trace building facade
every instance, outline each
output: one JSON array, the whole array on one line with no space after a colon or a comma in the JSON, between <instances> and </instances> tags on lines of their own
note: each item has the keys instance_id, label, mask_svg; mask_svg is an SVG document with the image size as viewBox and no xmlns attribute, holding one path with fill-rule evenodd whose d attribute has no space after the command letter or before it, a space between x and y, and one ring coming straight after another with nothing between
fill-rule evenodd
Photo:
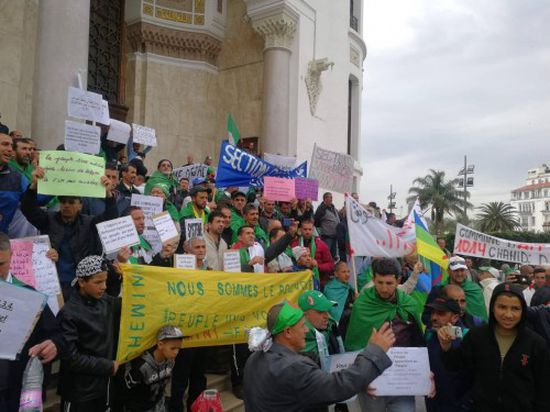
<instances>
[{"instance_id":1,"label":"building facade","mask_svg":"<svg viewBox=\"0 0 550 412\"><path fill-rule=\"evenodd\" d=\"M101 94L108 101L112 118L155 128L159 145L148 157L147 165L154 168L158 160L169 157L177 165L184 163L187 154L194 154L198 162L207 155L217 158L221 140L226 137L226 119L231 112L243 136L259 151L297 156L299 161L309 160L314 143L327 149L351 154L356 159L354 188L358 188L362 172L359 156L360 151L362 70L367 48L362 38L362 2L358 0L59 0L9 0L0 3L0 48L3 56L0 73L0 110L3 123L37 140L41 148L52 149L63 142L64 122L67 116L67 87L77 84L79 76L84 87Z\"/></svg>"},{"instance_id":2,"label":"building facade","mask_svg":"<svg viewBox=\"0 0 550 412\"><path fill-rule=\"evenodd\" d=\"M517 211L522 230L541 232L550 232L550 168L545 163L542 166L528 170L528 176L525 185L512 191L511 205L515 207Z\"/></svg>"}]
</instances>

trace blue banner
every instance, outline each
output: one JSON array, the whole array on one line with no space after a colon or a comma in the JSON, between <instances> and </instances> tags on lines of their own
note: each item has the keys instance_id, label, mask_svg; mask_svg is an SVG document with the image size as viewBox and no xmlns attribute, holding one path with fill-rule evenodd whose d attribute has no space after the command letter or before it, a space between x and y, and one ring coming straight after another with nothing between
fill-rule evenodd
<instances>
[{"instance_id":1,"label":"blue banner","mask_svg":"<svg viewBox=\"0 0 550 412\"><path fill-rule=\"evenodd\" d=\"M294 169L285 171L265 161L260 158L232 145L227 141L223 141L221 147L216 178L216 187L244 186L263 187L263 176L269 176L286 178L307 177L307 162L304 162Z\"/></svg>"}]
</instances>

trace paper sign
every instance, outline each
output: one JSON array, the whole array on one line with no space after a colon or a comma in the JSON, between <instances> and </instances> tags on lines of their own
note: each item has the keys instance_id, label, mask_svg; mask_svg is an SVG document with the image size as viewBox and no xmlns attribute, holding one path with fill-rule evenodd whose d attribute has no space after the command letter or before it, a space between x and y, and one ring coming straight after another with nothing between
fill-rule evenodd
<instances>
[{"instance_id":1,"label":"paper sign","mask_svg":"<svg viewBox=\"0 0 550 412\"><path fill-rule=\"evenodd\" d=\"M290 179L266 176L264 179L264 198L269 200L276 201L289 201L295 198L295 189L294 180Z\"/></svg>"},{"instance_id":2,"label":"paper sign","mask_svg":"<svg viewBox=\"0 0 550 412\"><path fill-rule=\"evenodd\" d=\"M153 216L160 214L163 210L163 204L164 200L159 197L146 195L132 194L131 199L131 206L136 206L141 208L147 220L148 219L152 219Z\"/></svg>"},{"instance_id":3,"label":"paper sign","mask_svg":"<svg viewBox=\"0 0 550 412\"><path fill-rule=\"evenodd\" d=\"M131 126L128 124L114 119L110 119L109 130L106 139L112 141L123 144L127 144L130 136L131 130Z\"/></svg>"},{"instance_id":4,"label":"paper sign","mask_svg":"<svg viewBox=\"0 0 550 412\"><path fill-rule=\"evenodd\" d=\"M0 280L0 343L0 359L4 359L15 360L17 355L23 348L25 343L29 337L46 303L46 296L41 293L22 287L13 285L4 281Z\"/></svg>"},{"instance_id":5,"label":"paper sign","mask_svg":"<svg viewBox=\"0 0 550 412\"><path fill-rule=\"evenodd\" d=\"M110 125L111 120L110 117L109 105L107 100L102 100L102 104L101 119L97 121L104 125Z\"/></svg>"},{"instance_id":6,"label":"paper sign","mask_svg":"<svg viewBox=\"0 0 550 412\"><path fill-rule=\"evenodd\" d=\"M314 147L308 178L317 179L320 187L342 193L351 192L352 188L354 168L354 160L350 155L331 151L323 149L316 145Z\"/></svg>"},{"instance_id":7,"label":"paper sign","mask_svg":"<svg viewBox=\"0 0 550 412\"><path fill-rule=\"evenodd\" d=\"M132 124L133 138L133 142L143 144L147 146L157 146L157 143L155 129L150 128L140 125L133 123Z\"/></svg>"},{"instance_id":8,"label":"paper sign","mask_svg":"<svg viewBox=\"0 0 550 412\"><path fill-rule=\"evenodd\" d=\"M369 385L376 389L375 396L425 396L429 394L431 390L430 368L427 348L407 347L392 347L387 353L388 357L392 360L392 365Z\"/></svg>"},{"instance_id":9,"label":"paper sign","mask_svg":"<svg viewBox=\"0 0 550 412\"><path fill-rule=\"evenodd\" d=\"M174 255L175 259L174 261L176 269L177 268L190 269L196 269L196 256L192 254L176 254Z\"/></svg>"},{"instance_id":10,"label":"paper sign","mask_svg":"<svg viewBox=\"0 0 550 412\"><path fill-rule=\"evenodd\" d=\"M105 198L105 188L101 183L101 178L104 174L105 168L105 160L101 157L74 152L58 151L40 151L40 166L45 170L45 174L44 178L38 180L38 194L74 196L81 196L99 198Z\"/></svg>"},{"instance_id":11,"label":"paper sign","mask_svg":"<svg viewBox=\"0 0 550 412\"><path fill-rule=\"evenodd\" d=\"M99 223L96 225L103 247L105 253L108 254L113 253L119 250L123 247L136 245L140 242L139 237L131 216L123 217Z\"/></svg>"},{"instance_id":12,"label":"paper sign","mask_svg":"<svg viewBox=\"0 0 550 412\"><path fill-rule=\"evenodd\" d=\"M101 131L100 127L72 121L66 119L65 124L65 150L70 151L93 154L98 154L100 150L100 135Z\"/></svg>"},{"instance_id":13,"label":"paper sign","mask_svg":"<svg viewBox=\"0 0 550 412\"><path fill-rule=\"evenodd\" d=\"M354 364L356 358L360 351L354 352L348 352L340 354L336 354L328 356L328 360L327 364L329 373L337 372L347 368Z\"/></svg>"},{"instance_id":14,"label":"paper sign","mask_svg":"<svg viewBox=\"0 0 550 412\"><path fill-rule=\"evenodd\" d=\"M155 228L159 234L162 243L178 238L179 234L173 220L168 212L164 212L158 215L157 215L152 218Z\"/></svg>"},{"instance_id":15,"label":"paper sign","mask_svg":"<svg viewBox=\"0 0 550 412\"><path fill-rule=\"evenodd\" d=\"M207 177L207 173L209 166L204 164L191 164L193 165L184 166L173 170L173 175L178 181L185 177L189 180L189 186L191 189L193 179L200 177L205 178Z\"/></svg>"},{"instance_id":16,"label":"paper sign","mask_svg":"<svg viewBox=\"0 0 550 412\"><path fill-rule=\"evenodd\" d=\"M188 240L194 237L203 237L204 233L204 224L202 219L185 219L185 235L187 236L184 238Z\"/></svg>"},{"instance_id":17,"label":"paper sign","mask_svg":"<svg viewBox=\"0 0 550 412\"><path fill-rule=\"evenodd\" d=\"M299 178L295 178L295 193L296 199L301 200L309 199L313 201L318 201L318 195L319 183L316 179Z\"/></svg>"},{"instance_id":18,"label":"paper sign","mask_svg":"<svg viewBox=\"0 0 550 412\"><path fill-rule=\"evenodd\" d=\"M225 272L241 272L240 253L237 251L229 251L224 253L223 262L224 273Z\"/></svg>"},{"instance_id":19,"label":"paper sign","mask_svg":"<svg viewBox=\"0 0 550 412\"><path fill-rule=\"evenodd\" d=\"M103 100L101 95L96 93L90 92L73 87L69 87L68 93L67 110L68 116L79 119L101 122L102 117L102 104Z\"/></svg>"},{"instance_id":20,"label":"paper sign","mask_svg":"<svg viewBox=\"0 0 550 412\"><path fill-rule=\"evenodd\" d=\"M146 226L144 231L142 235L145 240L150 244L153 252L153 255L161 252L163 245L159 235L153 224L151 219L151 226Z\"/></svg>"},{"instance_id":21,"label":"paper sign","mask_svg":"<svg viewBox=\"0 0 550 412\"><path fill-rule=\"evenodd\" d=\"M294 156L286 156L275 154L267 153L267 152L263 154L263 159L267 162L285 171L289 171L293 169L297 166L297 158Z\"/></svg>"},{"instance_id":22,"label":"paper sign","mask_svg":"<svg viewBox=\"0 0 550 412\"><path fill-rule=\"evenodd\" d=\"M35 278L32 265L33 243L29 239L28 241L10 241L12 252L12 256L10 264L10 270L11 274L21 281L35 288L36 288Z\"/></svg>"}]
</instances>

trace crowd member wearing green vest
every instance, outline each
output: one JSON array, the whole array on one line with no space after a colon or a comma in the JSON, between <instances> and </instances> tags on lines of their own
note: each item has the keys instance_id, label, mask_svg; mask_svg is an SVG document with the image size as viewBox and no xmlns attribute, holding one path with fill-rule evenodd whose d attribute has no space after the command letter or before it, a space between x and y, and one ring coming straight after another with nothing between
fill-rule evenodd
<instances>
[{"instance_id":1,"label":"crowd member wearing green vest","mask_svg":"<svg viewBox=\"0 0 550 412\"><path fill-rule=\"evenodd\" d=\"M28 139L24 138L13 138L13 144L14 158L7 163L7 164L27 178L28 182L32 182L32 172L34 169L31 162L32 160L32 146Z\"/></svg>"},{"instance_id":2,"label":"crowd member wearing green vest","mask_svg":"<svg viewBox=\"0 0 550 412\"><path fill-rule=\"evenodd\" d=\"M426 305L430 303L437 297L442 296L442 290L446 285L453 284L459 286L464 290L466 302L466 313L480 318L486 322L487 320L487 313L482 289L478 285L467 278L467 268L465 260L458 256L449 257L448 278L443 281L432 289L426 301ZM429 326L430 322L430 309L426 306L422 316L425 326ZM471 327L471 325L466 326Z\"/></svg>"},{"instance_id":3,"label":"crowd member wearing green vest","mask_svg":"<svg viewBox=\"0 0 550 412\"><path fill-rule=\"evenodd\" d=\"M323 369L328 371L328 356L334 354L345 352L343 342L338 330L337 322L330 316L329 311L337 305L337 302L328 300L320 291L311 290L303 293L300 297L298 303L300 308L304 313L308 330L305 337L305 348L301 350L301 353L315 361Z\"/></svg>"},{"instance_id":4,"label":"crowd member wearing green vest","mask_svg":"<svg viewBox=\"0 0 550 412\"><path fill-rule=\"evenodd\" d=\"M398 289L398 282L401 272L400 266L394 259L386 258L379 258L372 263L373 277L374 286L363 290L354 303L345 341L346 349L351 351L364 349L372 333L380 328L385 322L389 322L396 339L394 346L399 347L418 347L425 346L420 315L416 301L405 293ZM359 393L359 399L362 409L375 412L390 410L415 411L415 401L414 396L375 396L368 396L364 393Z\"/></svg>"},{"instance_id":5,"label":"crowd member wearing green vest","mask_svg":"<svg viewBox=\"0 0 550 412\"><path fill-rule=\"evenodd\" d=\"M151 246L143 236L145 228L145 217L141 208L137 206L130 206L124 211L123 216L131 216L137 231L140 243L130 247L130 254L128 259L128 263L135 264L150 264L153 257L153 251Z\"/></svg>"}]
</instances>

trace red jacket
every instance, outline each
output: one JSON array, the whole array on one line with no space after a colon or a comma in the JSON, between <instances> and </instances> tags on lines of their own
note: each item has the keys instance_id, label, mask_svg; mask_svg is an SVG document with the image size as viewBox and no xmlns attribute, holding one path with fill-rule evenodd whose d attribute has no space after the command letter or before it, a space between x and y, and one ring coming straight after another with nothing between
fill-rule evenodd
<instances>
[{"instance_id":1,"label":"red jacket","mask_svg":"<svg viewBox=\"0 0 550 412\"><path fill-rule=\"evenodd\" d=\"M314 239L316 243L316 251L314 259L317 261L319 270L321 277L323 277L322 275L330 276L334 270L334 261L327 244L318 237L315 237ZM299 245L299 236L291 242L290 247L293 248Z\"/></svg>"}]
</instances>

